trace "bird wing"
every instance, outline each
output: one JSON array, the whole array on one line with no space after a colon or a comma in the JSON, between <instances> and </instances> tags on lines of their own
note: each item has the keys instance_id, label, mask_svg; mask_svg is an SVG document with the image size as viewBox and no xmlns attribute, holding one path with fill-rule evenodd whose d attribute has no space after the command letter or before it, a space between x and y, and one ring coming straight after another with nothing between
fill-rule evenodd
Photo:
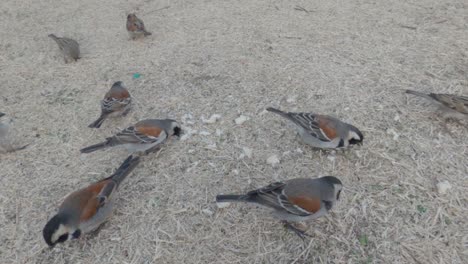
<instances>
[{"instance_id":1,"label":"bird wing","mask_svg":"<svg viewBox=\"0 0 468 264\"><path fill-rule=\"evenodd\" d=\"M284 190L286 184L282 182L275 182L263 188L252 191L247 194L250 197L249 200L275 209L281 211L285 211L288 213L300 216L307 216L311 215L315 211L311 211L305 210L299 206L292 203L290 199L285 195ZM320 210L320 203L319 208Z\"/></svg>"},{"instance_id":2,"label":"bird wing","mask_svg":"<svg viewBox=\"0 0 468 264\"><path fill-rule=\"evenodd\" d=\"M325 119L321 119L319 116L312 113L288 113L289 118L297 125L303 128L312 136L320 140L325 142L329 142L333 140L336 136L336 132L331 122Z\"/></svg>"},{"instance_id":3,"label":"bird wing","mask_svg":"<svg viewBox=\"0 0 468 264\"><path fill-rule=\"evenodd\" d=\"M122 109L129 104L131 99L129 98L122 98L122 99L110 97L109 98L105 98L101 103L101 108L102 112L108 114L113 112L118 111Z\"/></svg>"},{"instance_id":4,"label":"bird wing","mask_svg":"<svg viewBox=\"0 0 468 264\"><path fill-rule=\"evenodd\" d=\"M167 134L164 130L157 128L153 128L153 133L144 133L147 131L143 129L138 129L134 126L130 126L117 134L113 137L123 144L130 143L139 144L143 144L152 143L165 140L167 138Z\"/></svg>"},{"instance_id":5,"label":"bird wing","mask_svg":"<svg viewBox=\"0 0 468 264\"><path fill-rule=\"evenodd\" d=\"M102 188L96 198L98 202L97 206L100 208L104 206L108 202L112 195L115 189L116 191L117 187L117 183L111 180L109 180Z\"/></svg>"},{"instance_id":6,"label":"bird wing","mask_svg":"<svg viewBox=\"0 0 468 264\"><path fill-rule=\"evenodd\" d=\"M138 18L137 18L134 23L135 23L136 26L139 31L145 31L145 26L142 20Z\"/></svg>"},{"instance_id":7,"label":"bird wing","mask_svg":"<svg viewBox=\"0 0 468 264\"><path fill-rule=\"evenodd\" d=\"M291 213L302 216L306 216L311 215L319 211L321 208L322 201L316 197L310 197L303 195L295 196L291 196L287 197L283 191L282 201L286 210Z\"/></svg>"},{"instance_id":8,"label":"bird wing","mask_svg":"<svg viewBox=\"0 0 468 264\"><path fill-rule=\"evenodd\" d=\"M74 210L79 213L80 222L85 222L92 218L105 203L100 203L99 195L104 191L110 194L108 185L113 183L111 180L103 180L84 188L72 193L66 197L59 210Z\"/></svg>"}]
</instances>

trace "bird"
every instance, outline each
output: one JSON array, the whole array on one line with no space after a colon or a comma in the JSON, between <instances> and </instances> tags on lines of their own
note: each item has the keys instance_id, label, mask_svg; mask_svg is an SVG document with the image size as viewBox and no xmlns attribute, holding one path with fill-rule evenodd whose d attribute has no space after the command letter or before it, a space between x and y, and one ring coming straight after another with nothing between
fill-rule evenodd
<instances>
[{"instance_id":1,"label":"bird","mask_svg":"<svg viewBox=\"0 0 468 264\"><path fill-rule=\"evenodd\" d=\"M99 118L87 127L94 128L100 128L102 124L107 117L113 117L121 115L126 115L130 111L132 99L129 92L121 81L116 81L112 86L109 91L105 94L104 98L101 102L101 114Z\"/></svg>"},{"instance_id":2,"label":"bird","mask_svg":"<svg viewBox=\"0 0 468 264\"><path fill-rule=\"evenodd\" d=\"M346 148L351 145L362 144L364 137L361 131L354 126L343 122L336 118L326 115L322 115L311 113L302 113L284 112L275 108L269 107L266 110L277 114L293 122L296 126L297 130L303 141L305 143L313 147L323 149L337 149Z\"/></svg>"},{"instance_id":3,"label":"bird","mask_svg":"<svg viewBox=\"0 0 468 264\"><path fill-rule=\"evenodd\" d=\"M48 37L52 38L58 45L60 50L62 53L64 57L65 63L67 63L78 60L80 57L80 50L78 42L72 39L63 37L63 38L57 36L53 34L49 34Z\"/></svg>"},{"instance_id":4,"label":"bird","mask_svg":"<svg viewBox=\"0 0 468 264\"><path fill-rule=\"evenodd\" d=\"M172 119L146 119L136 123L136 124L125 129L113 136L108 138L103 142L84 148L79 151L82 153L88 153L114 146L122 146L132 153L139 152L142 154L147 154L154 151L156 149L171 136L175 136L180 137L182 130L178 122Z\"/></svg>"},{"instance_id":5,"label":"bird","mask_svg":"<svg viewBox=\"0 0 468 264\"><path fill-rule=\"evenodd\" d=\"M122 182L139 163L139 157L134 157L130 155L112 175L77 191L73 192L66 197L60 206L57 213L48 221L43 229L43 237L45 241L50 247L54 247L57 243L62 243L72 238L79 238L82 234L94 231L110 217L115 203L118 189Z\"/></svg>"},{"instance_id":6,"label":"bird","mask_svg":"<svg viewBox=\"0 0 468 264\"><path fill-rule=\"evenodd\" d=\"M319 178L297 178L279 182L275 182L265 187L247 192L246 194L236 195L238 194L216 195L216 203L231 202L240 202L253 203L273 209L273 216L282 221L285 226L292 230L302 238L305 234L305 232L293 226L290 222L297 222L316 219L327 214L339 198L343 187L342 182L337 178L333 176L326 176Z\"/></svg>"},{"instance_id":7,"label":"bird","mask_svg":"<svg viewBox=\"0 0 468 264\"><path fill-rule=\"evenodd\" d=\"M142 20L137 17L136 14L132 13L127 15L127 20L126 27L130 37L133 40L140 37L145 36L147 36L153 34L147 31L146 32L145 26Z\"/></svg>"},{"instance_id":8,"label":"bird","mask_svg":"<svg viewBox=\"0 0 468 264\"><path fill-rule=\"evenodd\" d=\"M7 153L14 152L16 151L25 149L29 144L24 145L19 147L15 146L13 146L17 144L12 136L10 123L6 122L0 122L0 153ZM0 118L6 115L5 113L0 112Z\"/></svg>"},{"instance_id":9,"label":"bird","mask_svg":"<svg viewBox=\"0 0 468 264\"><path fill-rule=\"evenodd\" d=\"M8 134L9 130L9 125L5 123L0 123L0 139L1 139L5 138ZM5 113L0 112L0 118L6 115Z\"/></svg>"},{"instance_id":10,"label":"bird","mask_svg":"<svg viewBox=\"0 0 468 264\"><path fill-rule=\"evenodd\" d=\"M406 93L422 97L427 99L435 103L439 106L439 110L444 118L446 119L453 118L451 119L464 120L462 119L468 120L468 96L461 96L450 94L446 94L430 93L428 94L412 90L406 90Z\"/></svg>"}]
</instances>

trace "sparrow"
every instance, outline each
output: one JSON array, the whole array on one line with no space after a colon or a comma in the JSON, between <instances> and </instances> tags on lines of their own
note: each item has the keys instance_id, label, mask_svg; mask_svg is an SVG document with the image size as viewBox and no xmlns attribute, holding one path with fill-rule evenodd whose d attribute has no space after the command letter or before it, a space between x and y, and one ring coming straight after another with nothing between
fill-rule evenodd
<instances>
[{"instance_id":1,"label":"sparrow","mask_svg":"<svg viewBox=\"0 0 468 264\"><path fill-rule=\"evenodd\" d=\"M326 115L322 115L311 113L300 113L284 112L275 108L269 107L266 110L277 114L293 122L296 126L298 132L304 142L305 143L313 147L324 149L334 149L345 148L351 145L362 144L364 137L360 130L354 126L343 122L336 118Z\"/></svg>"},{"instance_id":2,"label":"sparrow","mask_svg":"<svg viewBox=\"0 0 468 264\"><path fill-rule=\"evenodd\" d=\"M105 94L104 98L101 102L101 114L99 118L87 127L94 128L99 128L107 117L113 117L121 115L126 115L130 111L132 99L128 91L121 81L118 81L113 84L109 91Z\"/></svg>"},{"instance_id":3,"label":"sparrow","mask_svg":"<svg viewBox=\"0 0 468 264\"><path fill-rule=\"evenodd\" d=\"M134 13L132 13L127 16L127 21L126 25L130 38L134 40L135 39L140 37L145 36L151 35L151 33L147 31L146 30L143 21L137 17Z\"/></svg>"},{"instance_id":4,"label":"sparrow","mask_svg":"<svg viewBox=\"0 0 468 264\"><path fill-rule=\"evenodd\" d=\"M441 94L431 93L427 94L411 90L406 90L406 93L422 97L427 99L435 103L439 106L439 110L442 114L445 119L452 118L461 120L465 119L468 120L468 96L461 96L449 94Z\"/></svg>"},{"instance_id":5,"label":"sparrow","mask_svg":"<svg viewBox=\"0 0 468 264\"><path fill-rule=\"evenodd\" d=\"M2 139L6 137L8 135L9 127L7 124L1 123L0 124L0 139ZM5 113L0 112L0 118L6 115Z\"/></svg>"},{"instance_id":6,"label":"sparrow","mask_svg":"<svg viewBox=\"0 0 468 264\"><path fill-rule=\"evenodd\" d=\"M58 45L60 50L62 53L64 57L65 63L69 63L69 62L78 60L80 57L80 53L79 44L75 40L68 38L62 38L58 37L53 34L49 34L48 36L54 40Z\"/></svg>"},{"instance_id":7,"label":"sparrow","mask_svg":"<svg viewBox=\"0 0 468 264\"><path fill-rule=\"evenodd\" d=\"M342 188L342 184L340 180L332 175L313 179L309 178L297 178L281 182L275 182L265 187L247 192L247 194L238 195L234 194L224 195L216 195L216 203L229 202L240 202L253 203L273 209L273 216L282 221L287 228L291 229L302 238L306 233L293 226L290 222L296 222L316 219L327 214L332 208L334 204L339 198Z\"/></svg>"},{"instance_id":8,"label":"sparrow","mask_svg":"<svg viewBox=\"0 0 468 264\"><path fill-rule=\"evenodd\" d=\"M50 247L54 247L56 244L65 242L70 238L79 238L82 233L88 233L96 229L102 224L111 216L113 207L115 203L117 191L121 183L126 177L139 163L139 157L129 156L116 171L115 173L108 177L70 194L66 197L60 206L57 214L48 221L43 230L43 236L45 241Z\"/></svg>"},{"instance_id":9,"label":"sparrow","mask_svg":"<svg viewBox=\"0 0 468 264\"><path fill-rule=\"evenodd\" d=\"M159 145L166 141L169 137L174 136L180 137L182 131L178 122L172 119L147 119L138 122L134 125L127 128L113 136L108 138L103 142L84 148L79 151L82 153L88 153L105 148L117 146L122 146L132 153L137 152L143 152L147 154L153 151L159 147Z\"/></svg>"},{"instance_id":10,"label":"sparrow","mask_svg":"<svg viewBox=\"0 0 468 264\"><path fill-rule=\"evenodd\" d=\"M10 130L10 124L7 122L0 122L0 153L4 153L13 152L25 149L29 144L24 145L20 147L14 147L15 143L11 135ZM0 118L6 115L5 113L0 112Z\"/></svg>"}]
</instances>

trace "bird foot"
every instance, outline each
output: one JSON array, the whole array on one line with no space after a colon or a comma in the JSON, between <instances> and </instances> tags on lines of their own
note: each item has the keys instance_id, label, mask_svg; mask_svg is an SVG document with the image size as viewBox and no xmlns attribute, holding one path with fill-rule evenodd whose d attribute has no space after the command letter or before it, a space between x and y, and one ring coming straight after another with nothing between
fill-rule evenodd
<instances>
[{"instance_id":1,"label":"bird foot","mask_svg":"<svg viewBox=\"0 0 468 264\"><path fill-rule=\"evenodd\" d=\"M286 228L292 231L297 235L303 240L307 237L313 237L305 232L307 231L305 231L300 229L295 226L287 221L282 221L282 222L285 227Z\"/></svg>"}]
</instances>

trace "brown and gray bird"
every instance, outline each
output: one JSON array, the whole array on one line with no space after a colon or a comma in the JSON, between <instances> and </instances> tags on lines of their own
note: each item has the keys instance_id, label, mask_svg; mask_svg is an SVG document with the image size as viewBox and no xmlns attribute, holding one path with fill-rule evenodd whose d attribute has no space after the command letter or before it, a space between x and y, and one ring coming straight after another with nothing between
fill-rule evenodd
<instances>
[{"instance_id":1,"label":"brown and gray bird","mask_svg":"<svg viewBox=\"0 0 468 264\"><path fill-rule=\"evenodd\" d=\"M63 38L55 36L54 34L49 34L48 36L54 40L58 45L60 50L64 57L65 63L67 63L78 60L80 57L80 53L79 44L75 40L68 38L63 37Z\"/></svg>"},{"instance_id":2,"label":"brown and gray bird","mask_svg":"<svg viewBox=\"0 0 468 264\"><path fill-rule=\"evenodd\" d=\"M108 138L103 142L89 146L80 150L81 153L90 153L95 151L112 147L119 146L126 148L131 153L139 152L143 154L147 154L157 148L171 136L180 136L182 131L178 122L172 119L147 119L138 122L134 125L127 128L113 136Z\"/></svg>"},{"instance_id":3,"label":"brown and gray bird","mask_svg":"<svg viewBox=\"0 0 468 264\"><path fill-rule=\"evenodd\" d=\"M48 221L43 230L43 236L46 243L51 247L55 246L58 243L62 243L72 238L78 238L84 233L88 233L96 229L110 217L115 203L118 189L121 183L139 163L139 157L135 157L129 156L121 165L114 174L102 180L69 194L64 200L60 206L57 214Z\"/></svg>"},{"instance_id":4,"label":"brown and gray bird","mask_svg":"<svg viewBox=\"0 0 468 264\"><path fill-rule=\"evenodd\" d=\"M439 111L445 119L454 118L452 119L464 120L462 119L468 120L468 96L461 96L449 94L443 94L431 93L427 94L416 91L410 90L406 90L406 93L418 96L425 98L438 105Z\"/></svg>"},{"instance_id":5,"label":"brown and gray bird","mask_svg":"<svg viewBox=\"0 0 468 264\"><path fill-rule=\"evenodd\" d=\"M130 37L133 40L140 37L151 35L151 33L147 31L146 32L145 26L142 20L137 17L134 13L132 13L127 16L127 20L126 27Z\"/></svg>"},{"instance_id":6,"label":"brown and gray bird","mask_svg":"<svg viewBox=\"0 0 468 264\"><path fill-rule=\"evenodd\" d=\"M294 123L300 136L304 143L316 148L327 149L336 149L345 148L351 145L358 144L362 144L364 137L360 130L354 126L341 121L338 119L330 116L311 113L304 113L284 112L275 108L269 107L266 110L277 114L285 118Z\"/></svg>"},{"instance_id":7,"label":"brown and gray bird","mask_svg":"<svg viewBox=\"0 0 468 264\"><path fill-rule=\"evenodd\" d=\"M298 178L289 180L282 182L275 182L263 188L251 191L246 194L240 195L218 195L215 201L219 203L226 202L244 202L257 204L271 208L275 217L280 220L289 228L296 232L299 236L303 237L306 233L293 226L288 222L296 222L315 219L327 214L334 204L339 198L342 188L342 184L340 180L333 176L327 176L315 179L305 178Z\"/></svg>"},{"instance_id":8,"label":"brown and gray bird","mask_svg":"<svg viewBox=\"0 0 468 264\"><path fill-rule=\"evenodd\" d=\"M120 80L113 84L109 91L105 94L104 98L101 102L101 114L99 118L87 127L94 128L100 128L105 119L109 117L114 117L122 115L126 115L130 111L132 99L127 89Z\"/></svg>"}]
</instances>

